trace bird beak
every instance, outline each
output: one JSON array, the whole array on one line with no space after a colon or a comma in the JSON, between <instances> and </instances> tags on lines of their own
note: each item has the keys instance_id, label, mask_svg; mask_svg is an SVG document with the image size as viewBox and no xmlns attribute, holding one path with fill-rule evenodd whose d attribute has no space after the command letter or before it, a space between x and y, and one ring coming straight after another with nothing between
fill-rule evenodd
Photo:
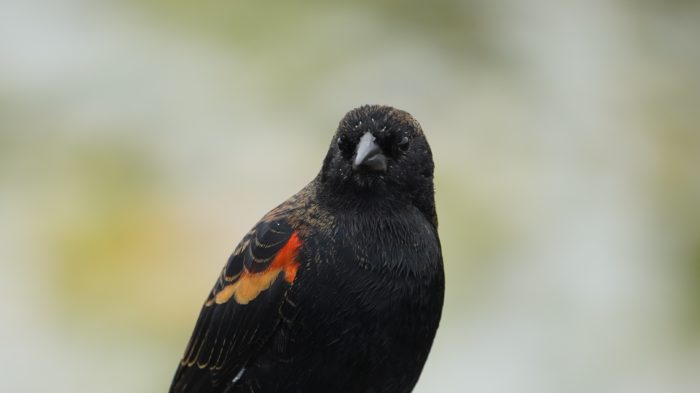
<instances>
[{"instance_id":1,"label":"bird beak","mask_svg":"<svg viewBox=\"0 0 700 393\"><path fill-rule=\"evenodd\" d=\"M375 142L375 137L370 132L366 132L361 138L358 144L354 161L352 166L354 170L364 169L373 172L386 172L387 168L387 160L382 150Z\"/></svg>"}]
</instances>

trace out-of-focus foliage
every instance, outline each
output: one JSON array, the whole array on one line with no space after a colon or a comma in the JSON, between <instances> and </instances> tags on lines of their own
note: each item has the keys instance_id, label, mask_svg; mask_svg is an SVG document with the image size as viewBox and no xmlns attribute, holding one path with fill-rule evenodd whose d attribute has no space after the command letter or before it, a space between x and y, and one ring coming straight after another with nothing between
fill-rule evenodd
<instances>
[{"instance_id":1,"label":"out-of-focus foliage","mask_svg":"<svg viewBox=\"0 0 700 393\"><path fill-rule=\"evenodd\" d=\"M389 104L412 112L423 126L435 153L438 212L447 273L447 297L443 323L417 392L693 392L700 386L700 49L700 4L694 1L396 1L325 2L24 0L0 2L0 293L2 392L165 392L203 300L231 249L258 218L307 183L317 172L337 122L348 109L367 103Z\"/></svg>"}]
</instances>

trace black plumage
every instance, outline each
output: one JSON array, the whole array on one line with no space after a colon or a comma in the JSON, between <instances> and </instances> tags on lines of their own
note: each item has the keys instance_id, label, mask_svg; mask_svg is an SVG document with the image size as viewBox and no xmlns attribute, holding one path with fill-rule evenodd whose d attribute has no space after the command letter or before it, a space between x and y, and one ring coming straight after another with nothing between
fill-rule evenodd
<instances>
[{"instance_id":1,"label":"black plumage","mask_svg":"<svg viewBox=\"0 0 700 393\"><path fill-rule=\"evenodd\" d=\"M387 106L363 106L348 113L341 121L318 176L298 193L266 215L244 238L229 259L203 308L170 389L171 393L275 392L298 393L332 392L339 393L409 393L417 381L428 355L441 316L444 288L444 276L434 200L432 153L419 124L407 113Z\"/></svg>"}]
</instances>

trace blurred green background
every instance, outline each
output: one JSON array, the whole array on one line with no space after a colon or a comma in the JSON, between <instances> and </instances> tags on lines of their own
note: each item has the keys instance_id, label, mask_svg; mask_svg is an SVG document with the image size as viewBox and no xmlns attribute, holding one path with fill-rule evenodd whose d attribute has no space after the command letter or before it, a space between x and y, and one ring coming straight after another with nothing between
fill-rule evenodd
<instances>
[{"instance_id":1,"label":"blurred green background","mask_svg":"<svg viewBox=\"0 0 700 393\"><path fill-rule=\"evenodd\" d=\"M165 392L207 292L233 247L258 218L314 178L338 121L347 110L366 103L389 104L408 111L421 122L434 150L438 209L448 283L443 322L416 392L544 393L695 392L700 384L700 3L690 0L372 1L353 2L0 0L0 359L2 392Z\"/></svg>"}]
</instances>

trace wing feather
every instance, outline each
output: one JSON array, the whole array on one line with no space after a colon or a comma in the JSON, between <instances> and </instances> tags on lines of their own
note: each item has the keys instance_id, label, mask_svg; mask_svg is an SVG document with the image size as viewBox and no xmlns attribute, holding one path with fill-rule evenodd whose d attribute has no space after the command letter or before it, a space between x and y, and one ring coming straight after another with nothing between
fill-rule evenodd
<instances>
[{"instance_id":1,"label":"wing feather","mask_svg":"<svg viewBox=\"0 0 700 393\"><path fill-rule=\"evenodd\" d=\"M218 387L223 390L247 363L265 344L276 330L280 320L280 309L285 300L285 293L293 283L299 263L296 259L297 250L301 243L283 213L277 210L258 223L242 240L226 263L201 311L193 332L170 388L171 393L213 391Z\"/></svg>"}]
</instances>

